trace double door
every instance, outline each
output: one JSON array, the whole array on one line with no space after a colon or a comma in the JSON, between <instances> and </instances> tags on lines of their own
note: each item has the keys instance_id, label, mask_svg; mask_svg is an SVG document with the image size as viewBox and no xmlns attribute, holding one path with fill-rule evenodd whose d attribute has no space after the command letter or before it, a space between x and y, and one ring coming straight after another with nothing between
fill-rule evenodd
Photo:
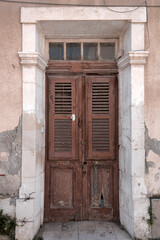
<instances>
[{"instance_id":1,"label":"double door","mask_svg":"<svg viewBox=\"0 0 160 240\"><path fill-rule=\"evenodd\" d=\"M117 115L116 76L93 76L77 75L75 76L50 76L47 81L47 125L48 123L47 140L46 174L45 189L45 221L92 220L116 220L118 217L118 170L117 147L117 138L116 123Z\"/></svg>"}]
</instances>

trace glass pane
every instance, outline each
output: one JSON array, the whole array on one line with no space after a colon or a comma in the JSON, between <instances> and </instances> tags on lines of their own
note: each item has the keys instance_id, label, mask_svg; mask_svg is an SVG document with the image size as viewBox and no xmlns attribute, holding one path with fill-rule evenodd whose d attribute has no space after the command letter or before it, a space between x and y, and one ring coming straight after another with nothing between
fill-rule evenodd
<instances>
[{"instance_id":1,"label":"glass pane","mask_svg":"<svg viewBox=\"0 0 160 240\"><path fill-rule=\"evenodd\" d=\"M84 60L97 60L98 58L98 52L97 54L98 44L96 43L84 43L83 48L83 54Z\"/></svg>"},{"instance_id":2,"label":"glass pane","mask_svg":"<svg viewBox=\"0 0 160 240\"><path fill-rule=\"evenodd\" d=\"M66 56L67 60L81 60L81 44L79 43L66 43L66 51L67 49Z\"/></svg>"},{"instance_id":3,"label":"glass pane","mask_svg":"<svg viewBox=\"0 0 160 240\"><path fill-rule=\"evenodd\" d=\"M115 44L113 43L100 43L100 56L101 60L113 60L115 56Z\"/></svg>"},{"instance_id":4,"label":"glass pane","mask_svg":"<svg viewBox=\"0 0 160 240\"><path fill-rule=\"evenodd\" d=\"M63 43L49 43L49 56L50 60L64 60L64 48Z\"/></svg>"}]
</instances>

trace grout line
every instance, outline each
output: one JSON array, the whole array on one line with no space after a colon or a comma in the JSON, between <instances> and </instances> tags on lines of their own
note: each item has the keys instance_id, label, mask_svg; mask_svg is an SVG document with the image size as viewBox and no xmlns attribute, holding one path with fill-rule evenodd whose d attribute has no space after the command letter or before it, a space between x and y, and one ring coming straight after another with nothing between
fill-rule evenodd
<instances>
[{"instance_id":1,"label":"grout line","mask_svg":"<svg viewBox=\"0 0 160 240\"><path fill-rule=\"evenodd\" d=\"M62 223L63 225L62 221L61 224L60 231L59 240L61 240L62 234Z\"/></svg>"},{"instance_id":2,"label":"grout line","mask_svg":"<svg viewBox=\"0 0 160 240\"><path fill-rule=\"evenodd\" d=\"M98 240L98 238L96 226L96 221L94 221L94 227L96 238L96 240Z\"/></svg>"},{"instance_id":3,"label":"grout line","mask_svg":"<svg viewBox=\"0 0 160 240\"><path fill-rule=\"evenodd\" d=\"M117 240L118 240L117 236L113 227L113 223L111 222L112 229L115 237L116 239Z\"/></svg>"},{"instance_id":4,"label":"grout line","mask_svg":"<svg viewBox=\"0 0 160 240\"><path fill-rule=\"evenodd\" d=\"M79 222L78 220L77 225L78 236L78 240L79 240Z\"/></svg>"}]
</instances>

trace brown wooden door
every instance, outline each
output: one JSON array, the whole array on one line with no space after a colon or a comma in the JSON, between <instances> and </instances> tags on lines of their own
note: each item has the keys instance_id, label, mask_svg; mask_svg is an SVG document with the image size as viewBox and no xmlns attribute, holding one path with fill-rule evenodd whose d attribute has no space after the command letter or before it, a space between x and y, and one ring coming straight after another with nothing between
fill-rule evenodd
<instances>
[{"instance_id":1,"label":"brown wooden door","mask_svg":"<svg viewBox=\"0 0 160 240\"><path fill-rule=\"evenodd\" d=\"M109 77L108 76L98 77L92 76L94 77L86 77L85 84L86 88L85 93L85 107L86 111L85 120L85 157L84 155L85 162L83 163L84 167L83 182L83 219L96 220L112 220L117 219L118 215L118 163L116 153L116 80L115 76Z\"/></svg>"},{"instance_id":2,"label":"brown wooden door","mask_svg":"<svg viewBox=\"0 0 160 240\"><path fill-rule=\"evenodd\" d=\"M45 221L87 220L112 220L117 219L118 215L118 163L116 153L116 85L115 76L110 77L106 76L92 76L79 75L75 76L68 76L64 77L58 76L50 76L48 79L47 102L48 110L48 126L47 143L48 149L47 153L46 166L45 217Z\"/></svg>"}]
</instances>

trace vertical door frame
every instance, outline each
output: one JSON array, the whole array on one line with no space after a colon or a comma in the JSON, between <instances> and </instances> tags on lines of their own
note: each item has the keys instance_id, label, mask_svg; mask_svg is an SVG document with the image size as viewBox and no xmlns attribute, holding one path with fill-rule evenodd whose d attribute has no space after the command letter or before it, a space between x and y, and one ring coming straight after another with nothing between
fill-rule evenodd
<instances>
[{"instance_id":1,"label":"vertical door frame","mask_svg":"<svg viewBox=\"0 0 160 240\"><path fill-rule=\"evenodd\" d=\"M149 201L144 180L145 170L144 127L144 66L149 53L144 50L144 25L146 22L146 7L140 7L134 11L127 11L133 7L127 8L121 7L122 15L103 7L69 7L21 7L22 37L22 52L19 52L20 62L22 65L22 79L23 95L22 100L23 104L22 111L22 165L21 186L19 192L19 197L16 202L16 216L20 223L23 223L24 218L27 220L25 224L21 224L16 227L16 238L21 239L33 239L43 221L44 201L44 146L45 112L43 107L45 102L44 98L45 86L45 70L47 63L45 59L45 35L42 29L39 29L37 22L45 20L54 21L58 20L66 22L69 20L77 20L81 21L85 20L92 21L99 20L104 21L129 21L128 26L120 37L121 41L120 51L123 56L118 60L119 74L119 146L120 188L119 192L120 200L120 219L121 223L133 237L143 238L144 234L148 235L148 226L145 220L147 217L147 210L149 206ZM112 10L119 11L119 8L113 6ZM141 119L138 123L136 119ZM29 161L27 155L30 154Z\"/></svg>"}]
</instances>

